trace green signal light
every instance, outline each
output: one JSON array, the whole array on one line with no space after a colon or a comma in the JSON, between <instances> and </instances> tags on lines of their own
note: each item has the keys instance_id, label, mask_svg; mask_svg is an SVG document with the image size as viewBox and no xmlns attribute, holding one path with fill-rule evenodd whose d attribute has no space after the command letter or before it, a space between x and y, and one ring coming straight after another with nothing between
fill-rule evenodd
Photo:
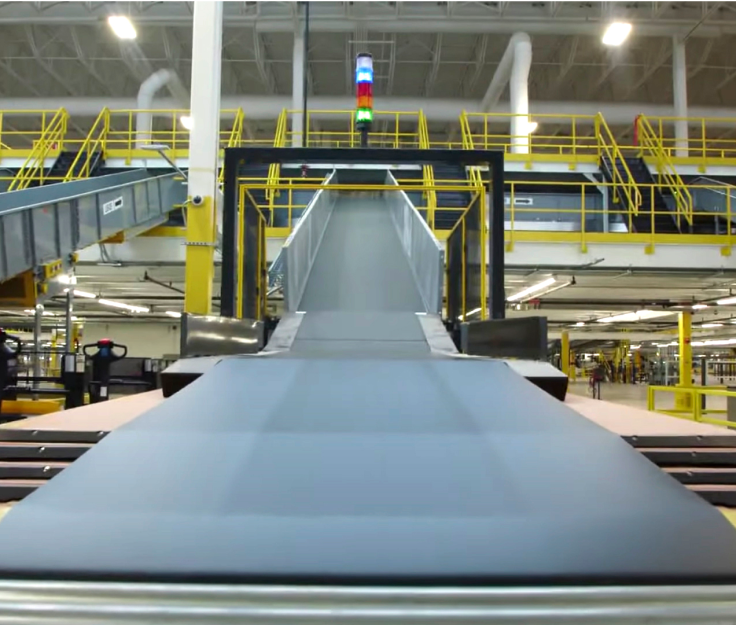
<instances>
[{"instance_id":1,"label":"green signal light","mask_svg":"<svg viewBox=\"0 0 736 625\"><path fill-rule=\"evenodd\" d=\"M370 109L358 109L356 112L356 122L372 122L373 118L373 111Z\"/></svg>"}]
</instances>

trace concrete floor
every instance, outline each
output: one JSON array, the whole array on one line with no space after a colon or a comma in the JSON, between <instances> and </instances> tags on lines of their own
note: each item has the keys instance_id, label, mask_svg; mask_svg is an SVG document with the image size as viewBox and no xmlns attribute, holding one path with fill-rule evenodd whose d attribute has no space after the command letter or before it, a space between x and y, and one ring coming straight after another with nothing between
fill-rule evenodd
<instances>
[{"instance_id":1,"label":"concrete floor","mask_svg":"<svg viewBox=\"0 0 736 625\"><path fill-rule=\"evenodd\" d=\"M601 399L603 400L643 409L647 409L647 385L620 384L616 383L602 383L601 388ZM674 408L674 393L658 393L656 406L665 410ZM578 395L591 397L587 381L570 382L569 392ZM707 397L707 408L726 410L726 397ZM721 416L714 415L715 419Z\"/></svg>"}]
</instances>

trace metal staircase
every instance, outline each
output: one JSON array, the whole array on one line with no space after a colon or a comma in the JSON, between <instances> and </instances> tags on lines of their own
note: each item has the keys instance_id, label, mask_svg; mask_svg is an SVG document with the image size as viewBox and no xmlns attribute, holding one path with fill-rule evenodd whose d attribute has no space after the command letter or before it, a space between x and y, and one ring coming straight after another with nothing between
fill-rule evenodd
<instances>
[{"instance_id":1,"label":"metal staircase","mask_svg":"<svg viewBox=\"0 0 736 625\"><path fill-rule=\"evenodd\" d=\"M452 229L462 213L458 210L446 210L450 209L465 209L471 202L471 192L438 189L436 193L437 208L435 214L435 229ZM440 164L434 166L435 183L438 187L449 186L456 182L460 184L467 184L468 176L464 167L459 165Z\"/></svg>"},{"instance_id":2,"label":"metal staircase","mask_svg":"<svg viewBox=\"0 0 736 625\"><path fill-rule=\"evenodd\" d=\"M89 163L80 158L80 151L62 151L52 167L50 168L45 181L46 184L58 182L74 180L94 176L101 168L103 164L103 158L102 151L98 150L89 156ZM28 186L37 186L33 184Z\"/></svg>"},{"instance_id":3,"label":"metal staircase","mask_svg":"<svg viewBox=\"0 0 736 625\"><path fill-rule=\"evenodd\" d=\"M608 182L613 182L613 172L614 166L618 174L630 173L642 198L642 202L637 212L632 212L630 218L633 231L639 233L649 233L653 232L665 234L679 233L676 217L671 211L662 192L661 187L657 187L655 180L642 158L638 157L625 157L612 159L604 154L601 159L601 170Z\"/></svg>"}]
</instances>

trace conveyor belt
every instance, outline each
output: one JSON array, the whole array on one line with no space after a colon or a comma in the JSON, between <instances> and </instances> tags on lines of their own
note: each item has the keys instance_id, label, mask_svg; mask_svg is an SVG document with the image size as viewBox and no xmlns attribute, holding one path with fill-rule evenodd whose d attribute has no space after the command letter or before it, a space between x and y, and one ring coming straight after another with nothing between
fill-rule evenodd
<instances>
[{"instance_id":1,"label":"conveyor belt","mask_svg":"<svg viewBox=\"0 0 736 625\"><path fill-rule=\"evenodd\" d=\"M299 308L307 313L302 321L291 349L297 352L342 352L420 354L429 352L429 347L415 313L426 311L389 213L380 199L354 199L344 198L337 201L309 276Z\"/></svg>"},{"instance_id":2,"label":"conveyor belt","mask_svg":"<svg viewBox=\"0 0 736 625\"><path fill-rule=\"evenodd\" d=\"M591 423L525 380L502 362L429 352L415 313L423 311L405 278L408 265L379 203L362 201L339 203L325 234L301 303L305 312L291 352L225 359L171 398L109 434L46 485L31 494L0 522L0 575L44 577L55 579L369 583L388 584L603 584L736 582L736 532L716 510L672 479L617 436Z\"/></svg>"}]
</instances>

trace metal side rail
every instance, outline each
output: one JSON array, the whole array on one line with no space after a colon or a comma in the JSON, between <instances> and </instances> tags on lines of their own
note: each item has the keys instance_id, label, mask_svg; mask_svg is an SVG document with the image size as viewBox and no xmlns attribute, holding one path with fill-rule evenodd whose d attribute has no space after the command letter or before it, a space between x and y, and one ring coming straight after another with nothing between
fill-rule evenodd
<instances>
[{"instance_id":1,"label":"metal side rail","mask_svg":"<svg viewBox=\"0 0 736 625\"><path fill-rule=\"evenodd\" d=\"M707 624L731 625L736 623L736 588L732 586L574 587L533 587L483 588L424 587L219 585L18 581L0 582L0 616L9 621L32 625L53 622L92 622L102 625L120 625L124 623L166 623L170 625L197 623L269 623L273 625L310 625L317 622L332 625L371 623L445 625L449 623L538 624L552 625L591 624L601 625L629 623L702 625Z\"/></svg>"},{"instance_id":2,"label":"metal side rail","mask_svg":"<svg viewBox=\"0 0 736 625\"><path fill-rule=\"evenodd\" d=\"M186 188L177 178L177 172L153 177L144 169L124 173L0 194L0 282L44 264L67 258L74 252L104 240L118 233L135 228L147 229L165 221L167 213L186 199Z\"/></svg>"}]
</instances>

